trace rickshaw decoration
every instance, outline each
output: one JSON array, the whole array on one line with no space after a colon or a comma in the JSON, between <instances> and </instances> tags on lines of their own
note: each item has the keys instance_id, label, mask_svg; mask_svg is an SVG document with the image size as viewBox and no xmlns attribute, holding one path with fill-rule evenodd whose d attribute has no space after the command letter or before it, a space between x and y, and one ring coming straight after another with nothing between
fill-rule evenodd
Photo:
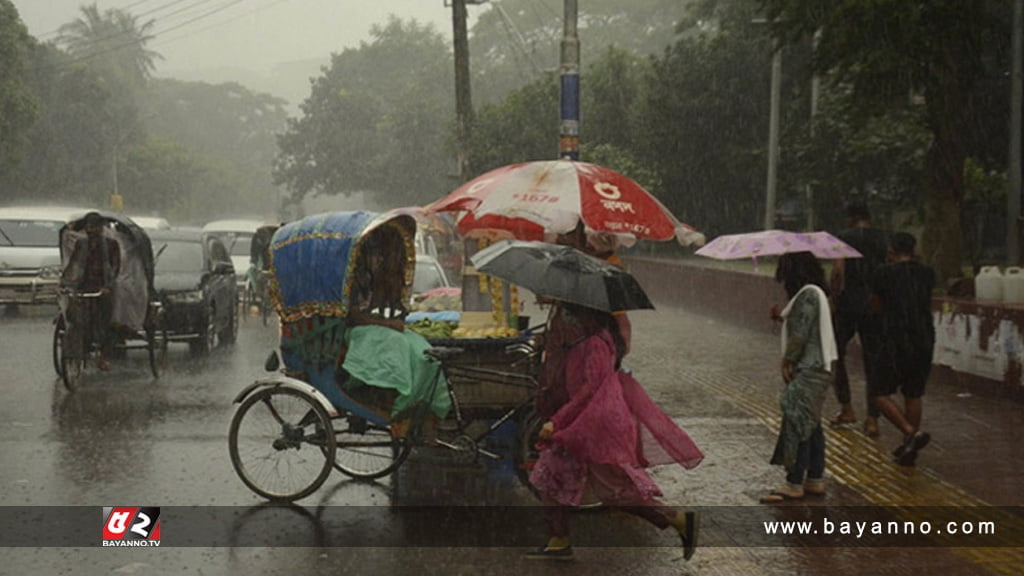
<instances>
[{"instance_id":1,"label":"rickshaw decoration","mask_svg":"<svg viewBox=\"0 0 1024 576\"><path fill-rule=\"evenodd\" d=\"M400 291L394 295L406 303L410 296L413 270L409 263L413 262L416 221L409 215L384 216L370 212L360 211L319 214L283 226L274 234L270 249L273 277L271 283L271 296L282 322L293 322L301 318L311 318L315 316L344 317L348 315L353 286L356 278L355 268L361 256L360 240L379 227L395 231L404 246L404 269Z\"/></svg>"}]
</instances>

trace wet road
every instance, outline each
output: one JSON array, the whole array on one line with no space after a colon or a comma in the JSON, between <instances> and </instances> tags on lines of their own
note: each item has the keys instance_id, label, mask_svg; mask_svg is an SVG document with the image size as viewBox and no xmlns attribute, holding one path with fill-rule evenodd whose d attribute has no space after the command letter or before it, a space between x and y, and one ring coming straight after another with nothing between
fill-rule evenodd
<instances>
[{"instance_id":1,"label":"wet road","mask_svg":"<svg viewBox=\"0 0 1024 576\"><path fill-rule=\"evenodd\" d=\"M0 320L0 363L5 401L0 406L0 506L75 506L95 508L98 541L101 505L184 507L219 515L207 537L214 547L170 548L125 551L96 548L8 548L0 568L0 574L337 574L342 573L421 574L827 574L1013 573L1021 557L1012 549L989 550L984 559L942 548L805 548L743 545L743 537L711 523L703 531L708 544L687 564L670 534L655 532L636 519L606 512L579 514L574 522L581 539L621 531L623 546L582 547L574 564L553 566L522 560L522 549L544 541L541 518L516 509L488 518L461 517L459 522L440 522L437 516L421 519L389 504L533 506L532 496L515 480L507 463L464 465L439 463L433 454L418 454L393 477L372 483L354 482L335 472L319 491L292 509L268 508L238 480L228 458L226 436L235 393L262 373L262 361L275 342L276 332L253 321L243 322L238 344L197 360L181 344L173 345L166 373L154 382L141 353L135 352L108 374L93 374L76 393L68 394L54 374L50 358L51 323L39 315ZM654 397L703 447L708 457L697 469L660 468L653 473L671 505L759 511L755 499L782 479L779 470L767 464L777 426L776 339L716 323L705 317L665 308L634 314L634 350L627 362ZM936 505L981 501L922 466L913 474L892 467L859 433L829 432L829 506ZM285 548L244 547L269 536ZM388 547L365 548L368 533ZM164 539L171 542L174 524L167 520ZM843 460L856 457L865 465L853 466ZM418 547L402 546L403 537Z\"/></svg>"}]
</instances>

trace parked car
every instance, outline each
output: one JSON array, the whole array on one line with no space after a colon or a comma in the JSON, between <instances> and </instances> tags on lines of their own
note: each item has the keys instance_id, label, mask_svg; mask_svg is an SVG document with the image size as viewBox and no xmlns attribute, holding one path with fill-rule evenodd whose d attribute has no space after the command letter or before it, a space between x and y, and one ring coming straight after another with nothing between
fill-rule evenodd
<instances>
[{"instance_id":1,"label":"parked car","mask_svg":"<svg viewBox=\"0 0 1024 576\"><path fill-rule=\"evenodd\" d=\"M145 230L168 230L172 228L168 220L165 218L157 216L130 216L129 218L139 226Z\"/></svg>"},{"instance_id":2,"label":"parked car","mask_svg":"<svg viewBox=\"0 0 1024 576\"><path fill-rule=\"evenodd\" d=\"M199 231L176 230L168 231L159 230L149 232L154 252L155 262L154 286L165 308L165 323L171 341L187 341L194 353L205 354L220 343L233 343L237 337L238 323L235 270L227 249L218 237Z\"/></svg>"},{"instance_id":3,"label":"parked car","mask_svg":"<svg viewBox=\"0 0 1024 576\"><path fill-rule=\"evenodd\" d=\"M258 229L265 224L263 221L254 219L229 219L212 221L203 226L203 231L218 236L227 248L236 271L236 282L241 295L245 288L250 259L252 239Z\"/></svg>"},{"instance_id":4,"label":"parked car","mask_svg":"<svg viewBox=\"0 0 1024 576\"><path fill-rule=\"evenodd\" d=\"M83 215L88 209L72 207L32 206L0 208L0 303L9 306L38 304L55 302L61 261L59 246L59 230L74 217Z\"/></svg>"}]
</instances>

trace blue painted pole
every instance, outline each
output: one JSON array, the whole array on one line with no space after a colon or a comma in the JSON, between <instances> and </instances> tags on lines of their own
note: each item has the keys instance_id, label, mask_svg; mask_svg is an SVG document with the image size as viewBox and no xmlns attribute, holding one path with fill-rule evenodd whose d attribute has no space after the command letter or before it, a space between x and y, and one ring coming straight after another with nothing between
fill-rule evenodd
<instances>
[{"instance_id":1,"label":"blue painted pole","mask_svg":"<svg viewBox=\"0 0 1024 576\"><path fill-rule=\"evenodd\" d=\"M564 32L561 44L561 64L560 68L561 90L561 107L559 143L559 157L574 160L579 160L580 110L579 102L580 90L580 79L579 75L580 53L577 29L577 0L564 0Z\"/></svg>"}]
</instances>

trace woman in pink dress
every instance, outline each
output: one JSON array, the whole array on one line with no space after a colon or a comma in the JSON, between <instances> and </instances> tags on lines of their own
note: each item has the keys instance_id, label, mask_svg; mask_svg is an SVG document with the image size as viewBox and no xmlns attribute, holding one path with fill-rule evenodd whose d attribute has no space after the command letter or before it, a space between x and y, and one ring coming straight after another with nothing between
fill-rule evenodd
<instances>
[{"instance_id":1,"label":"woman in pink dress","mask_svg":"<svg viewBox=\"0 0 1024 576\"><path fill-rule=\"evenodd\" d=\"M611 314L562 302L549 327L552 336L559 335L546 349L537 409L547 420L539 434L544 446L529 479L542 495L550 538L547 545L528 554L529 558L568 559L574 557L569 537L568 509L580 504L584 491L588 489L606 505L618 507L643 518L661 529L672 527L679 533L684 549L684 558L688 560L696 549L697 519L695 512L680 513L657 500L663 493L647 473L645 468L662 464L677 463L688 469L695 467L704 456L688 435L657 407L637 381L618 368L624 346L617 330L617 323Z\"/></svg>"}]
</instances>

